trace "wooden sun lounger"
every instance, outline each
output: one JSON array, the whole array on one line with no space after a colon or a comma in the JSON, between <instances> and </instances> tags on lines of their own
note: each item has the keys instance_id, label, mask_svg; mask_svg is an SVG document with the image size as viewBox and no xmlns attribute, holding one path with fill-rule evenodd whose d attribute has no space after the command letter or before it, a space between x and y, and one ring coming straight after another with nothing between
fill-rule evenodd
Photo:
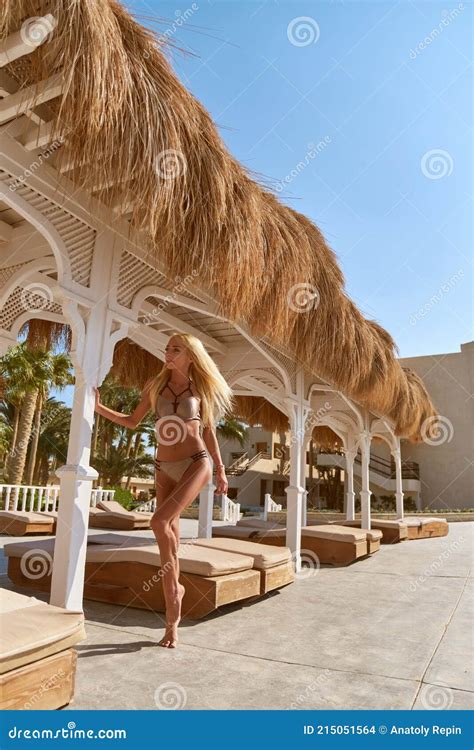
<instances>
[{"instance_id":1,"label":"wooden sun lounger","mask_svg":"<svg viewBox=\"0 0 474 750\"><path fill-rule=\"evenodd\" d=\"M253 558L253 569L260 571L261 581L260 595L262 595L294 581L294 564L288 547L264 545L246 540L219 537L210 539L193 539L193 544L245 555Z\"/></svg>"},{"instance_id":2,"label":"wooden sun lounger","mask_svg":"<svg viewBox=\"0 0 474 750\"><path fill-rule=\"evenodd\" d=\"M0 534L12 536L22 536L30 534L50 534L54 533L56 524L56 517L52 512L46 513L41 513L26 511L0 511Z\"/></svg>"},{"instance_id":3,"label":"wooden sun lounger","mask_svg":"<svg viewBox=\"0 0 474 750\"><path fill-rule=\"evenodd\" d=\"M302 528L301 543L302 550L315 554L321 563L337 566L342 565L347 565L379 548L381 533L376 531L372 533L361 529L348 529L347 527L325 524L318 526L306 526ZM286 545L286 529L271 522L260 521L259 526L251 526L239 522L234 526L219 526L213 527L213 537L226 537L249 540L264 544L277 545Z\"/></svg>"},{"instance_id":4,"label":"wooden sun lounger","mask_svg":"<svg viewBox=\"0 0 474 750\"><path fill-rule=\"evenodd\" d=\"M132 511L127 511L121 504L116 501L101 501L97 503L97 507L91 507L89 510L89 527L122 530L150 529L151 513Z\"/></svg>"},{"instance_id":5,"label":"wooden sun lounger","mask_svg":"<svg viewBox=\"0 0 474 750\"><path fill-rule=\"evenodd\" d=\"M255 528L275 529L278 530L287 529L283 525L273 521L265 521L262 519L243 518L237 522L237 526L251 526ZM367 554L372 554L379 550L382 539L382 534L379 530L365 529L364 530L366 534L367 548ZM306 526L324 526L330 523L333 525L342 525L335 522L330 522L324 521L320 522L316 521L310 521Z\"/></svg>"},{"instance_id":6,"label":"wooden sun lounger","mask_svg":"<svg viewBox=\"0 0 474 750\"><path fill-rule=\"evenodd\" d=\"M0 656L0 710L36 710L57 709L69 704L73 697L74 691L77 656L74 645L86 638L83 613L75 613L43 602L35 598L5 589L0 589L0 631L1 635Z\"/></svg>"},{"instance_id":7,"label":"wooden sun lounger","mask_svg":"<svg viewBox=\"0 0 474 750\"><path fill-rule=\"evenodd\" d=\"M407 540L408 538L408 525L402 520L395 520L371 519L371 528L379 531L382 533L381 544L392 544ZM341 525L360 528L361 521L343 521ZM328 522L332 524L337 522Z\"/></svg>"},{"instance_id":8,"label":"wooden sun lounger","mask_svg":"<svg viewBox=\"0 0 474 750\"><path fill-rule=\"evenodd\" d=\"M449 532L449 525L445 518L427 517L404 517L403 521L408 527L408 540L421 539L446 536Z\"/></svg>"},{"instance_id":9,"label":"wooden sun lounger","mask_svg":"<svg viewBox=\"0 0 474 750\"><path fill-rule=\"evenodd\" d=\"M205 545L206 539L202 543L182 541L179 552L180 579L186 590L183 602L183 616L193 619L200 618L226 604L260 596L270 590L293 581L293 565L288 561L289 550L279 548L268 552L262 558L261 551L252 549L253 545L249 545L245 554ZM88 540L84 594L85 598L117 604L160 611L165 610L159 552L157 543L147 537L124 541L120 536L120 541L105 538L101 540L91 535ZM51 584L51 565L46 570L43 576L30 578L21 557L34 549L53 558L54 552L54 540L43 540L39 542L24 542L12 543L5 546L5 554L8 558L8 574L11 580L21 586L36 587L48 592Z\"/></svg>"}]
</instances>

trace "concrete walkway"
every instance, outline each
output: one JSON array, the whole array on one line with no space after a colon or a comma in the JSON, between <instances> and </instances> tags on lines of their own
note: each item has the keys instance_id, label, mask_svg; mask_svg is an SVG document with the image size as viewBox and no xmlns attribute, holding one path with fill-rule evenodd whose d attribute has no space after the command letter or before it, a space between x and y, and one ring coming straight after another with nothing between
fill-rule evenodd
<instances>
[{"instance_id":1,"label":"concrete walkway","mask_svg":"<svg viewBox=\"0 0 474 750\"><path fill-rule=\"evenodd\" d=\"M79 644L75 698L70 709L413 709L462 709L474 707L474 686L472 678L473 628L472 564L474 523L451 523L448 537L383 546L377 553L346 568L325 567L301 576L295 583L253 604L231 606L200 621L184 621L180 628L180 644L176 650L163 649L155 644L163 634L163 615L85 600L87 639ZM196 521L181 520L182 538L196 534ZM5 561L2 556L0 586L15 589L5 574ZM1 547L13 538L0 537ZM48 596L32 592L46 601Z\"/></svg>"}]
</instances>

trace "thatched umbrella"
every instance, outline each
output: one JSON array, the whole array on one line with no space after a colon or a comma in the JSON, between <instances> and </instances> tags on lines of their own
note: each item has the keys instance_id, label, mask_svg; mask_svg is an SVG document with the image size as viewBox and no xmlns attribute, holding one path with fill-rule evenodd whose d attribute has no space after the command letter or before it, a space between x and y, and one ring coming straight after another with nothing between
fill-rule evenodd
<instances>
[{"instance_id":1,"label":"thatched umbrella","mask_svg":"<svg viewBox=\"0 0 474 750\"><path fill-rule=\"evenodd\" d=\"M264 335L278 346L287 347L296 361L364 406L393 420L397 433L418 440L423 421L436 413L420 378L400 367L392 337L376 323L366 319L345 293L343 276L334 254L317 227L307 217L280 203L274 194L254 180L251 174L228 152L207 111L178 80L163 53L162 41L142 26L115 0L3 0L0 16L0 36L16 31L27 18L51 12L58 22L47 43L6 68L22 86L43 80L60 70L64 85L63 97L49 104L56 112L54 138L65 138L61 158L74 160L78 167L67 176L90 191L98 184L119 186L124 203L133 198L132 226L142 229L152 251L168 266L171 276L197 273L196 282L213 293L222 314L232 321L245 322L256 337ZM117 193L104 186L95 193L105 201L117 200Z\"/></svg>"}]
</instances>

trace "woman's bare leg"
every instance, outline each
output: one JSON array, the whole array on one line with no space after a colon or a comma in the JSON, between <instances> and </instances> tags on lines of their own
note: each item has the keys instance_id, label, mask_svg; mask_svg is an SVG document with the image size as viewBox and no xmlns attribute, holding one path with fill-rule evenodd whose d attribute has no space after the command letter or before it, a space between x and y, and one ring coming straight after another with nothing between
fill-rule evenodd
<instances>
[{"instance_id":1,"label":"woman's bare leg","mask_svg":"<svg viewBox=\"0 0 474 750\"><path fill-rule=\"evenodd\" d=\"M162 640L161 645L169 647L175 647L177 640L177 629L181 616L181 603L185 588L179 582L179 566L178 557L179 535L179 515L195 498L211 477L210 465L208 460L199 460L190 465L176 483L172 490L160 504L151 520L151 525L158 542L162 567L164 571L163 580L163 587L166 605L167 629L165 636Z\"/></svg>"},{"instance_id":2,"label":"woman's bare leg","mask_svg":"<svg viewBox=\"0 0 474 750\"><path fill-rule=\"evenodd\" d=\"M176 485L176 481L163 472L155 472L155 482L156 492L157 510L159 509L166 498L172 491ZM172 521L171 527L176 539L176 548L178 552L180 539L179 532L179 516ZM165 629L165 636L160 640L160 645L169 645L168 628L166 624ZM152 523L151 526L153 531L158 545L159 547L159 540ZM179 580L179 560L177 557L177 576ZM166 603L166 592L164 588L165 601Z\"/></svg>"}]
</instances>

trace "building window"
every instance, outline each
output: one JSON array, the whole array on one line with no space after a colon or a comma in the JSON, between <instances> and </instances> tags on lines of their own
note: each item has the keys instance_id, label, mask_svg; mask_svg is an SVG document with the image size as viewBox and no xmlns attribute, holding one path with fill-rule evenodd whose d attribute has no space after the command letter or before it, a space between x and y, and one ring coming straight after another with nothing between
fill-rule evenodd
<instances>
[{"instance_id":1,"label":"building window","mask_svg":"<svg viewBox=\"0 0 474 750\"><path fill-rule=\"evenodd\" d=\"M273 480L273 493L272 491L273 496L280 497L284 497L286 496L285 489L287 485L287 482L279 480Z\"/></svg>"}]
</instances>

